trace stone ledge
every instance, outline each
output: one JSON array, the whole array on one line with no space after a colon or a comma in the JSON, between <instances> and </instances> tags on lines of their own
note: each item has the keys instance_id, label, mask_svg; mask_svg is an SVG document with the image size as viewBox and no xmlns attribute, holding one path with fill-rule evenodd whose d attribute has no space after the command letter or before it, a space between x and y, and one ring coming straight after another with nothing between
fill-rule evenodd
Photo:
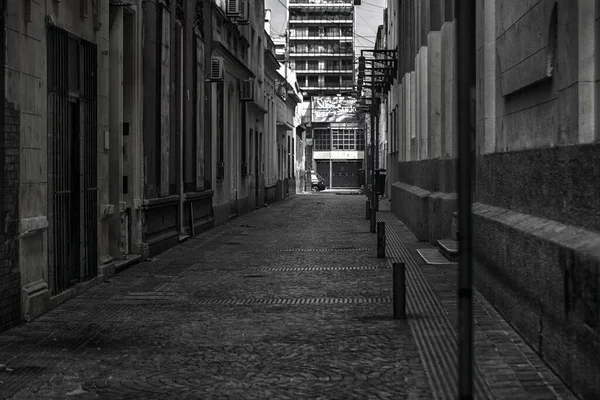
<instances>
[{"instance_id":1,"label":"stone ledge","mask_svg":"<svg viewBox=\"0 0 600 400\"><path fill-rule=\"evenodd\" d=\"M596 299L600 292L600 282L598 278L600 263L600 233L583 229L556 221L537 217L481 203L474 203L473 208L473 249L476 286L537 352L579 393L586 393L587 389L599 393L600 385L596 378L600 373L600 343L598 337L600 330L600 310Z\"/></svg>"},{"instance_id":2,"label":"stone ledge","mask_svg":"<svg viewBox=\"0 0 600 400\"><path fill-rule=\"evenodd\" d=\"M600 234L592 231L561 223L561 222L533 216L506 209L479 203L473 203L473 214L511 227L512 228L534 236L562 247L566 247L574 251L584 252L600 259Z\"/></svg>"},{"instance_id":3,"label":"stone ledge","mask_svg":"<svg viewBox=\"0 0 600 400\"><path fill-rule=\"evenodd\" d=\"M427 241L434 245L438 239L445 239L451 237L452 228L452 212L456 209L457 203L457 195L454 193L432 192L425 189L400 182L392 183L392 213L399 219L406 224L416 237L422 241Z\"/></svg>"},{"instance_id":4,"label":"stone ledge","mask_svg":"<svg viewBox=\"0 0 600 400\"><path fill-rule=\"evenodd\" d=\"M142 204L142 208L146 209L157 208L168 206L179 203L180 197L179 195L169 195L171 196L160 197L148 199L143 200Z\"/></svg>"},{"instance_id":5,"label":"stone ledge","mask_svg":"<svg viewBox=\"0 0 600 400\"><path fill-rule=\"evenodd\" d=\"M212 198L214 194L214 190L204 190L206 191L196 192L191 192L185 193L185 197L186 201L194 201L207 198Z\"/></svg>"},{"instance_id":6,"label":"stone ledge","mask_svg":"<svg viewBox=\"0 0 600 400\"><path fill-rule=\"evenodd\" d=\"M21 237L26 237L42 233L47 229L49 225L48 220L46 216L35 216L33 217L21 218L20 223L19 232Z\"/></svg>"},{"instance_id":7,"label":"stone ledge","mask_svg":"<svg viewBox=\"0 0 600 400\"><path fill-rule=\"evenodd\" d=\"M23 320L27 322L31 321L44 313L48 311L48 305L50 298L50 291L47 282L41 280L36 282L23 286L22 291L22 308Z\"/></svg>"}]
</instances>

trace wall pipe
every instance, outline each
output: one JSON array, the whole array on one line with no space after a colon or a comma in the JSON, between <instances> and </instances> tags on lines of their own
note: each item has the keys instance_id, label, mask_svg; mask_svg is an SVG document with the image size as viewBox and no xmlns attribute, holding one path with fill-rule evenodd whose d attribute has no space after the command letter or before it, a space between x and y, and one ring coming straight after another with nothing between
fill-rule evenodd
<instances>
[{"instance_id":1,"label":"wall pipe","mask_svg":"<svg viewBox=\"0 0 600 400\"><path fill-rule=\"evenodd\" d=\"M457 28L457 56L455 63L457 74L458 148L457 180L459 212L459 230L458 234L459 246L458 297L458 378L459 400L471 400L473 396L473 355L472 272L472 173L473 169L472 140L474 125L473 101L475 80L475 30L476 24L474 8L475 3L470 0L455 0L455 13Z\"/></svg>"}]
</instances>

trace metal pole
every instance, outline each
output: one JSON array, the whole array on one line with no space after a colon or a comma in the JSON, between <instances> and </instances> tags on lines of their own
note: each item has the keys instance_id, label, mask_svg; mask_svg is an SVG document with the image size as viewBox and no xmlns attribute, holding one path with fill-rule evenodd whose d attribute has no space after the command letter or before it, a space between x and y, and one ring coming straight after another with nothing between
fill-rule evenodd
<instances>
[{"instance_id":1,"label":"metal pole","mask_svg":"<svg viewBox=\"0 0 600 400\"><path fill-rule=\"evenodd\" d=\"M374 170L379 168L379 116L380 108L379 110L380 105L379 100L374 100L376 105L375 114L375 134L374 139L375 137L374 156ZM377 191L374 191L374 207L377 212L378 210L378 204L379 200L378 196L379 196Z\"/></svg>"},{"instance_id":2,"label":"metal pole","mask_svg":"<svg viewBox=\"0 0 600 400\"><path fill-rule=\"evenodd\" d=\"M385 258L385 248L386 244L385 227L385 222L381 221L383 222L377 222L377 258Z\"/></svg>"},{"instance_id":3,"label":"metal pole","mask_svg":"<svg viewBox=\"0 0 600 400\"><path fill-rule=\"evenodd\" d=\"M371 184L371 191L370 195L371 199L370 218L370 233L376 233L376 222L377 224L375 198L376 194L375 187L375 109L373 105L371 108L370 125L371 123L371 156L370 160Z\"/></svg>"},{"instance_id":4,"label":"metal pole","mask_svg":"<svg viewBox=\"0 0 600 400\"><path fill-rule=\"evenodd\" d=\"M375 182L374 159L374 120L375 122L374 113L374 108L375 107L371 106L370 121L370 151L370 160L369 165L371 180L371 189L370 193L371 207L373 210L375 206L374 196L375 190Z\"/></svg>"},{"instance_id":5,"label":"metal pole","mask_svg":"<svg viewBox=\"0 0 600 400\"><path fill-rule=\"evenodd\" d=\"M371 196L371 205L372 209L376 210L376 193L375 186L376 182L375 165L375 127L376 123L375 112L375 108L374 104L371 108L371 173L372 179L371 189L372 187Z\"/></svg>"},{"instance_id":6,"label":"metal pole","mask_svg":"<svg viewBox=\"0 0 600 400\"><path fill-rule=\"evenodd\" d=\"M399 263L393 263L393 319L406 319L406 288L405 265L402 261Z\"/></svg>"},{"instance_id":7,"label":"metal pole","mask_svg":"<svg viewBox=\"0 0 600 400\"><path fill-rule=\"evenodd\" d=\"M456 0L455 5L455 14L457 26L457 55L456 64L461 67L456 69L457 73L458 145L458 175L459 231L458 237L459 243L458 305L459 309L458 340L459 363L458 368L459 374L458 378L459 400L471 400L473 396L473 333L472 310L472 252L471 189L472 170L471 137L473 129L472 101L473 89L475 82L475 65L474 42L475 34L474 30L476 25L474 9L474 3L470 0Z\"/></svg>"},{"instance_id":8,"label":"metal pole","mask_svg":"<svg viewBox=\"0 0 600 400\"><path fill-rule=\"evenodd\" d=\"M377 220L376 213L375 209L371 206L370 211L370 219L369 217L370 223L370 232L372 233L376 233L376 228Z\"/></svg>"}]
</instances>

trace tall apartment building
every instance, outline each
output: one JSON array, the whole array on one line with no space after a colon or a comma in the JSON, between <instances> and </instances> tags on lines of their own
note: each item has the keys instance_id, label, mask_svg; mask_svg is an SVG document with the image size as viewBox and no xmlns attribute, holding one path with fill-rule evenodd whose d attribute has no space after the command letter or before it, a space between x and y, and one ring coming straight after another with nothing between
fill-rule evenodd
<instances>
[{"instance_id":1,"label":"tall apartment building","mask_svg":"<svg viewBox=\"0 0 600 400\"><path fill-rule=\"evenodd\" d=\"M357 121L353 108L355 100L351 95L354 90L354 0L289 0L288 7L289 14L288 49L290 68L296 71L299 87L311 105L305 122L310 122L307 131L308 145L312 140L313 169L324 177L328 186L333 188L350 187L358 187L358 171L361 167L364 156L365 140L364 129Z\"/></svg>"}]
</instances>

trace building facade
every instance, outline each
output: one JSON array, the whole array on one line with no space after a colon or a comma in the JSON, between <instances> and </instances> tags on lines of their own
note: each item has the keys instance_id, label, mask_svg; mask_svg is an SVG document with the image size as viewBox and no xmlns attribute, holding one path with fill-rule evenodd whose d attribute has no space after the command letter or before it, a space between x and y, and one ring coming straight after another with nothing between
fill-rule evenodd
<instances>
[{"instance_id":1,"label":"building facade","mask_svg":"<svg viewBox=\"0 0 600 400\"><path fill-rule=\"evenodd\" d=\"M212 210L214 190L214 181L209 174L213 169L209 167L211 159L209 135L205 135L205 123L204 115L206 83L205 41L208 31L204 25L208 19L217 14L217 7L210 2L197 2L190 0L160 0L144 5L143 88L144 92L143 115L143 190L140 207L143 217L141 253L145 256L157 254L187 238L191 234L210 228L214 223ZM209 23L215 24L214 17Z\"/></svg>"},{"instance_id":2,"label":"building facade","mask_svg":"<svg viewBox=\"0 0 600 400\"><path fill-rule=\"evenodd\" d=\"M266 35L264 52L265 72L265 82L263 98L267 113L265 116L265 146L267 153L272 156L266 159L263 167L265 171L265 204L271 203L282 197L277 192L279 177L278 163L277 154L277 98L276 89L278 77L278 71L281 65L277 59L275 45L271 37L270 22L270 14L267 14L265 21L265 31Z\"/></svg>"},{"instance_id":3,"label":"building facade","mask_svg":"<svg viewBox=\"0 0 600 400\"><path fill-rule=\"evenodd\" d=\"M473 249L476 287L498 308L503 315L582 398L593 399L599 394L600 355L598 337L600 326L600 282L598 278L600 261L600 203L592 200L598 198L600 143L599 123L600 69L600 8L596 0L566 1L545 0L529 3L500 0L476 2L475 44L476 60L474 155ZM389 2L386 25L387 49L398 49L399 68L396 81L387 93L386 110L388 122L388 175L391 185L392 210L422 240L436 244L437 240L453 238L453 213L457 210L456 181L457 142L456 23L453 1Z\"/></svg>"},{"instance_id":4,"label":"building facade","mask_svg":"<svg viewBox=\"0 0 600 400\"><path fill-rule=\"evenodd\" d=\"M103 279L114 271L110 247L109 218L112 208L109 202L109 144L99 138L98 133L109 133L109 56L110 52L109 5L89 2L40 4L32 1L8 0L3 3L2 33L6 47L3 52L2 88L4 96L2 153L4 230L2 283L0 297L12 311L2 310L2 330L22 320L30 320Z\"/></svg>"},{"instance_id":5,"label":"building facade","mask_svg":"<svg viewBox=\"0 0 600 400\"><path fill-rule=\"evenodd\" d=\"M289 25L287 41L290 68L297 74L298 84L305 100L309 101L310 105L308 112L310 126L307 130L306 137L313 146L308 152L312 155L313 169L326 179L326 185L332 188L342 188L359 187L358 175L363 163L365 142L364 126L357 121L353 108L355 100L353 96L354 88L354 0L290 0L289 5Z\"/></svg>"},{"instance_id":6,"label":"building facade","mask_svg":"<svg viewBox=\"0 0 600 400\"><path fill-rule=\"evenodd\" d=\"M226 0L161 0L153 1L89 0L47 3L30 0L4 0L0 2L0 88L5 100L0 110L0 169L0 209L4 218L0 248L0 331L32 319L115 274L128 265L151 257L226 220L265 205L270 185L283 187L288 162L272 163L280 157L286 158L291 146L278 148L276 94L277 68L273 45L264 29L264 1L234 3L252 5L233 16ZM214 60L220 61L222 77L215 77ZM297 102L286 102L293 116ZM288 136L278 142L288 145Z\"/></svg>"}]
</instances>

